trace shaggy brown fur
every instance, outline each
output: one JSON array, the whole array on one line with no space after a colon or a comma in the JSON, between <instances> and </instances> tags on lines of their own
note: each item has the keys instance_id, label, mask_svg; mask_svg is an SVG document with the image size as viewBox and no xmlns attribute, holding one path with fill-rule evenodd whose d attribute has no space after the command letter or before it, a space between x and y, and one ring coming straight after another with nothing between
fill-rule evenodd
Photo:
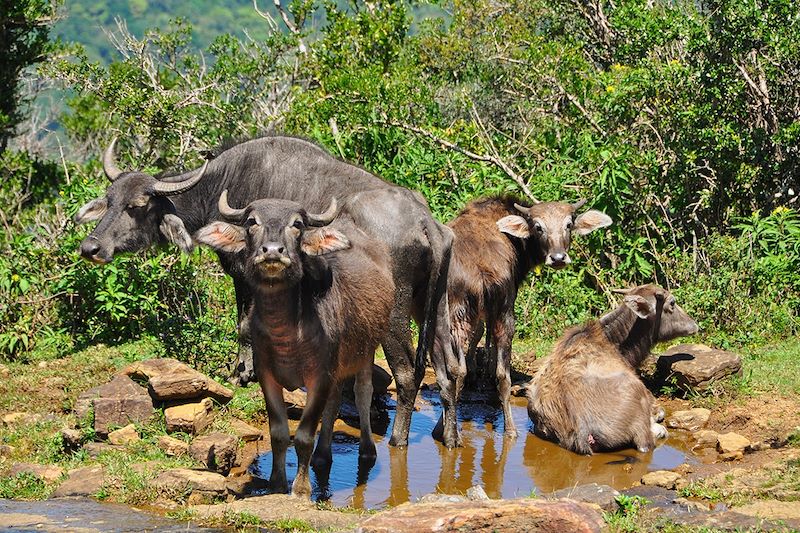
<instances>
[{"instance_id":1,"label":"shaggy brown fur","mask_svg":"<svg viewBox=\"0 0 800 533\"><path fill-rule=\"evenodd\" d=\"M514 329L514 304L519 286L533 266L542 264L556 268L564 267L571 261L568 252L573 231L583 234L611 224L611 219L599 211L589 211L575 218L575 212L584 202L573 203L547 202L520 209L514 206L519 201L511 197L493 197L473 201L449 224L455 235L448 281L448 291L453 349L466 361L468 378L480 382L485 374L496 377L505 420L505 434L515 437L516 431L510 411L510 367L511 345ZM486 344L489 361L475 361L475 348L482 335L481 322L485 322L487 334Z\"/></svg>"},{"instance_id":2,"label":"shaggy brown fur","mask_svg":"<svg viewBox=\"0 0 800 533\"><path fill-rule=\"evenodd\" d=\"M666 430L653 419L654 398L641 381L636 371L655 343L697 333L697 324L677 304L669 292L655 285L644 285L627 291L622 305L595 321L569 330L556 345L552 353L527 388L529 416L534 423L535 433L577 453L590 454L595 451L620 449L632 444L644 452L655 448L655 438L666 436Z\"/></svg>"}]
</instances>

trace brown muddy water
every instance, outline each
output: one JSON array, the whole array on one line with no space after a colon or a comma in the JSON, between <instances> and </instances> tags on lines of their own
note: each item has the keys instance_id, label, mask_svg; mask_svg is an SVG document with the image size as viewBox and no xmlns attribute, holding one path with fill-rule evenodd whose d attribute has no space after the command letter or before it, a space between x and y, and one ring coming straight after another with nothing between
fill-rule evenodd
<instances>
[{"instance_id":1,"label":"brown muddy water","mask_svg":"<svg viewBox=\"0 0 800 533\"><path fill-rule=\"evenodd\" d=\"M519 433L516 439L504 438L501 412L497 404L489 402L485 393L466 392L459 406L458 416L463 438L463 447L449 450L433 439L431 432L441 412L438 393L424 389L417 404L420 409L413 414L408 448L395 448L388 445L395 403L387 397L373 411L373 425L378 453L377 461L372 468L359 467L357 417L354 406L345 401L337 423L333 447L333 463L327 480L318 471L312 475L313 499L330 500L334 505L370 509L378 509L416 500L427 493L462 494L473 485L482 485L490 498L509 498L540 494L588 483L606 484L619 489L634 485L648 471L674 468L683 463L696 463L689 450L690 446L682 432L674 432L653 451L645 454L632 449L589 456L580 456L532 435L524 398L512 398L513 414ZM249 470L254 476L268 479L273 455L268 452L258 456ZM296 455L291 447L287 454L287 474L291 481L296 471Z\"/></svg>"}]
</instances>

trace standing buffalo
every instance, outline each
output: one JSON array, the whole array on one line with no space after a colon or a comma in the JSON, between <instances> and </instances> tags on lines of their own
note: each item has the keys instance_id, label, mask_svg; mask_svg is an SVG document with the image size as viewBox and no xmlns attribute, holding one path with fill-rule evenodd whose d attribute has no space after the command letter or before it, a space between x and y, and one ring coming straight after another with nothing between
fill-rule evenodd
<instances>
[{"instance_id":1,"label":"standing buffalo","mask_svg":"<svg viewBox=\"0 0 800 533\"><path fill-rule=\"evenodd\" d=\"M293 390L306 385L309 396L294 439L298 460L298 471L292 487L292 494L308 497L311 492L308 471L316 430L324 410L328 412L316 454L329 462L333 420L340 400L342 379L356 374L355 393L361 428L359 458L374 461L376 453L370 426L370 406L372 398L372 363L375 350L388 331L389 314L394 304L394 286L387 245L370 237L347 220L333 220L337 213L335 198L328 210L320 215L308 213L297 203L283 200L258 200L243 209L231 209L224 191L218 204L222 217L238 223L214 222L197 231L196 240L221 252L242 253L244 278L252 290L254 303L249 319L256 374L264 395L268 412L273 461L270 482L274 491L286 492L288 488L285 467L286 452L290 439L282 388Z\"/></svg>"},{"instance_id":2,"label":"standing buffalo","mask_svg":"<svg viewBox=\"0 0 800 533\"><path fill-rule=\"evenodd\" d=\"M499 396L502 404L506 436L516 436L516 430L511 413L509 400L511 383L510 372L511 345L515 329L514 305L519 286L533 267L539 265L562 268L571 262L568 252L573 232L582 235L611 224L612 220L602 212L593 209L575 217L575 212L583 206L585 200L572 204L557 202L541 202L529 207L522 206L509 197L495 197L472 201L449 225L456 235L448 280L448 292L453 349L462 358L467 358L470 378L487 371L497 378ZM485 322L488 362L475 362L475 348L483 333L481 322Z\"/></svg>"},{"instance_id":3,"label":"standing buffalo","mask_svg":"<svg viewBox=\"0 0 800 533\"><path fill-rule=\"evenodd\" d=\"M114 162L114 142L103 154L103 168L112 183L104 197L90 202L80 209L76 217L78 223L99 220L97 225L81 244L81 255L98 263L109 262L117 253L138 251L155 244L170 241L185 251L191 249L191 235L205 225L220 218L216 200L225 189L230 191L229 200L235 205L244 205L261 198L274 198L301 202L308 210L323 211L331 198L338 198L356 226L388 246L396 292L387 336L381 342L397 386L398 403L390 444L403 446L407 444L413 404L424 372L425 360L435 338L444 349L435 351L431 357L442 392L445 424L442 440L450 448L458 442L454 404L456 395L455 384L461 378L462 366L451 351L446 285L453 235L451 230L434 219L421 197L406 189L387 182L358 167L338 160L313 143L293 137L272 136L241 143L223 151L200 169L160 180L140 172L122 172ZM224 270L233 277L240 324L240 380L245 383L252 379L252 355L243 325L252 301L252 293L233 253L220 251L218 255ZM420 332L416 355L411 340L410 320L412 316L419 326Z\"/></svg>"},{"instance_id":4,"label":"standing buffalo","mask_svg":"<svg viewBox=\"0 0 800 533\"><path fill-rule=\"evenodd\" d=\"M653 450L656 438L666 436L666 429L654 420L654 398L641 381L636 371L656 343L696 333L699 327L677 303L669 292L655 285L645 285L622 291L625 295L622 305L596 320L570 330L561 338L544 364L534 377L527 389L529 415L537 434L577 453L590 454L595 451L614 450L633 444L642 452Z\"/></svg>"}]
</instances>

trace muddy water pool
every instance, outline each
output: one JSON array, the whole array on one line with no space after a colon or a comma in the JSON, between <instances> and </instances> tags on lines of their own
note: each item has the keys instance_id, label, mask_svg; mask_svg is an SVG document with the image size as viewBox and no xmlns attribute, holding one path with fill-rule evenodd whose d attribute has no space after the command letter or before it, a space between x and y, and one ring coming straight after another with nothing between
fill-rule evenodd
<instances>
[{"instance_id":1,"label":"muddy water pool","mask_svg":"<svg viewBox=\"0 0 800 533\"><path fill-rule=\"evenodd\" d=\"M510 498L544 493L593 482L623 489L635 483L648 471L673 468L685 462L695 463L684 435L674 432L652 452L645 454L632 449L589 456L578 456L532 434L524 398L512 398L513 414L519 433L516 439L504 439L501 410L482 393L466 393L459 406L458 416L463 438L463 447L449 450L432 438L431 433L441 412L438 393L423 389L417 404L419 410L413 414L408 448L395 448L388 445L395 404L387 397L373 411L373 426L379 456L373 467L359 466L357 417L352 403L343 405L336 428L333 447L333 464L326 480L325 473L316 472L312 475L313 497L318 500L330 500L333 505L375 509L398 505L429 493L462 494L473 485L480 484L491 498ZM268 452L258 456L249 470L253 475L268 479L273 455ZM287 473L291 481L296 471L296 457L291 447L287 454Z\"/></svg>"}]
</instances>

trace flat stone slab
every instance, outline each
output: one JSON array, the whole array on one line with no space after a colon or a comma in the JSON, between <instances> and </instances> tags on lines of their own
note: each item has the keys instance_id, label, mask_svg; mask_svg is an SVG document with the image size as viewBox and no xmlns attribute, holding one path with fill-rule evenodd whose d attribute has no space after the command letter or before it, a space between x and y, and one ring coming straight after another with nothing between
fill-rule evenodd
<instances>
[{"instance_id":1,"label":"flat stone slab","mask_svg":"<svg viewBox=\"0 0 800 533\"><path fill-rule=\"evenodd\" d=\"M226 493L225 477L217 473L208 471L183 468L175 468L163 472L158 475L152 483L159 489L181 491L188 489L216 495L222 495Z\"/></svg>"},{"instance_id":2,"label":"flat stone slab","mask_svg":"<svg viewBox=\"0 0 800 533\"><path fill-rule=\"evenodd\" d=\"M259 429L248 424L241 420L235 418L230 421L231 432L243 441L248 442L263 439L263 432Z\"/></svg>"},{"instance_id":3,"label":"flat stone slab","mask_svg":"<svg viewBox=\"0 0 800 533\"><path fill-rule=\"evenodd\" d=\"M154 411L152 399L145 389L124 375L117 375L109 383L87 390L78 397L75 404L75 413L78 419L84 419L92 410L94 414L94 430L102 437L106 437L111 426L123 426L133 423L141 423L146 421L152 416Z\"/></svg>"},{"instance_id":4,"label":"flat stone slab","mask_svg":"<svg viewBox=\"0 0 800 533\"><path fill-rule=\"evenodd\" d=\"M22 474L29 474L45 482L50 483L54 482L61 478L63 472L62 468L52 465L44 465L32 463L23 463L25 462L12 465L9 471L9 475L12 477Z\"/></svg>"},{"instance_id":5,"label":"flat stone slab","mask_svg":"<svg viewBox=\"0 0 800 533\"><path fill-rule=\"evenodd\" d=\"M63 483L52 493L51 498L73 497L84 496L92 496L98 492L102 487L105 480L105 468L101 466L94 466L76 469L69 471L67 480Z\"/></svg>"},{"instance_id":6,"label":"flat stone slab","mask_svg":"<svg viewBox=\"0 0 800 533\"><path fill-rule=\"evenodd\" d=\"M201 399L209 396L221 403L226 403L233 398L233 392L202 373L181 362L171 358L159 358L134 363L123 370L123 374L142 380L148 380L148 389L151 395L155 400L162 401L193 399Z\"/></svg>"},{"instance_id":7,"label":"flat stone slab","mask_svg":"<svg viewBox=\"0 0 800 533\"><path fill-rule=\"evenodd\" d=\"M600 485L596 483L592 483L564 489L551 493L547 497L553 499L567 498L578 501L597 505L602 509L606 511L615 511L618 507L616 499L620 492L607 485Z\"/></svg>"},{"instance_id":8,"label":"flat stone slab","mask_svg":"<svg viewBox=\"0 0 800 533\"><path fill-rule=\"evenodd\" d=\"M449 531L482 531L573 532L577 533L600 532L605 524L599 511L587 504L568 500L551 501L524 498L520 499L451 503L406 503L375 515L363 521L357 531L365 533L385 533L397 531L418 532Z\"/></svg>"},{"instance_id":9,"label":"flat stone slab","mask_svg":"<svg viewBox=\"0 0 800 533\"><path fill-rule=\"evenodd\" d=\"M669 382L674 379L677 385L686 390L701 390L706 388L716 381L731 375L741 375L742 368L740 356L728 351L716 349L700 344L680 344L669 349L658 357L656 363L656 375L659 380Z\"/></svg>"}]
</instances>

